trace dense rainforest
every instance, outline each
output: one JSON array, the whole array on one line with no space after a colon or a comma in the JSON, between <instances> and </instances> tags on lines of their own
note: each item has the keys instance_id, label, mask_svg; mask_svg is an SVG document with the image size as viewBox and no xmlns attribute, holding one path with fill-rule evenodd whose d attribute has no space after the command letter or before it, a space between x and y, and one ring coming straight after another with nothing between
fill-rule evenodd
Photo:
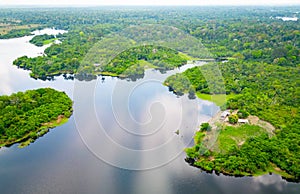
<instances>
[{"instance_id":1,"label":"dense rainforest","mask_svg":"<svg viewBox=\"0 0 300 194\"><path fill-rule=\"evenodd\" d=\"M20 92L7 96L0 96L0 147L11 145L22 141L24 146L33 141L38 137L48 132L48 129L64 123L72 114L72 101L64 92L60 92L50 88L43 88L35 90L29 90L25 92Z\"/></svg>"},{"instance_id":2,"label":"dense rainforest","mask_svg":"<svg viewBox=\"0 0 300 194\"><path fill-rule=\"evenodd\" d=\"M271 123L276 129L275 135L271 136L265 133L260 133L247 139L242 146L233 146L224 152L219 152L205 148L201 141L204 134L201 130L195 134L195 146L187 150L187 160L196 166L209 171L234 175L250 175L273 171L269 169L280 169L282 176L296 181L300 180L300 142L299 93L300 82L299 78L300 50L300 21L284 21L276 17L300 17L299 7L158 7L154 8L148 7L137 9L121 7L96 8L54 8L14 9L0 9L0 24L7 24L12 23L16 26L32 26L31 30L38 28L52 27L69 31L60 36L61 44L54 44L46 49L44 56L29 58L24 56L14 61L14 65L30 70L33 78L46 79L52 76L67 73L76 74L81 66L81 62L92 47L106 35L118 31L132 25L151 24L157 24L173 26L194 37L201 42L213 56L208 58L225 58L229 61L217 63L210 63L206 65L189 69L183 73L168 78L165 82L174 92L180 95L187 93L191 95L227 95L228 100L221 108L240 109ZM143 74L144 67L162 67L168 69L180 66L191 58L182 55L183 50L177 51L156 45L151 45L146 47L138 47L122 52L111 61L100 68L96 65L83 65L86 73L94 73L98 71L110 75L118 76L126 72L128 76L135 74ZM29 30L15 28L10 33L0 36L0 38L18 37L28 35ZM259 128L243 126L239 129L246 131L260 130ZM231 127L223 131L234 131Z\"/></svg>"},{"instance_id":3,"label":"dense rainforest","mask_svg":"<svg viewBox=\"0 0 300 194\"><path fill-rule=\"evenodd\" d=\"M42 27L53 27L70 31L61 37L62 44L58 45L54 45L46 49L45 56L20 61L16 59L15 64L22 64L22 67L32 70L31 77L43 79L63 73L76 73L83 58L97 41L101 40L106 35L112 32L116 32L131 25L148 24L159 24L163 25L174 26L195 37L202 42L205 47L216 57L232 57L242 59L249 59L255 61L263 60L269 63L273 62L282 66L292 66L299 63L299 22L289 21L282 21L271 17L284 15L291 16L297 15L292 8L285 9L284 14L280 10L270 11L266 9L245 8L241 10L237 8L205 8L201 7L181 8L170 8L163 7L156 9L147 8L143 9L109 8L91 8L87 9L77 8L63 8L59 9L43 8L29 9L24 12L15 10L10 16L7 10L1 12L0 18L11 18L6 21L20 21L20 25L30 24ZM45 12L46 10L48 14L41 14Z\"/></svg>"}]
</instances>

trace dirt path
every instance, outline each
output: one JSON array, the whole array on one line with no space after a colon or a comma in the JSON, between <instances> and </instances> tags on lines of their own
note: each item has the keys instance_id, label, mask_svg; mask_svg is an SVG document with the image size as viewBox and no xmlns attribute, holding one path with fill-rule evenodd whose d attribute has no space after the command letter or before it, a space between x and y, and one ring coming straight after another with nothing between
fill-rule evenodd
<instances>
[{"instance_id":1,"label":"dirt path","mask_svg":"<svg viewBox=\"0 0 300 194\"><path fill-rule=\"evenodd\" d=\"M254 116L250 115L248 118L248 119L250 123L250 124L255 125L257 125L263 128L267 131L270 136L273 136L275 132L275 127L268 122L261 120L256 116Z\"/></svg>"},{"instance_id":2,"label":"dirt path","mask_svg":"<svg viewBox=\"0 0 300 194\"><path fill-rule=\"evenodd\" d=\"M58 125L64 117L64 115L59 115L56 122Z\"/></svg>"},{"instance_id":3,"label":"dirt path","mask_svg":"<svg viewBox=\"0 0 300 194\"><path fill-rule=\"evenodd\" d=\"M219 134L222 128L222 122L221 117L222 111L219 111L215 116L211 118L208 122L211 127L211 130L207 132L205 138L204 136L203 142L204 146L215 151L217 151L218 147L214 145L217 145L217 142Z\"/></svg>"}]
</instances>

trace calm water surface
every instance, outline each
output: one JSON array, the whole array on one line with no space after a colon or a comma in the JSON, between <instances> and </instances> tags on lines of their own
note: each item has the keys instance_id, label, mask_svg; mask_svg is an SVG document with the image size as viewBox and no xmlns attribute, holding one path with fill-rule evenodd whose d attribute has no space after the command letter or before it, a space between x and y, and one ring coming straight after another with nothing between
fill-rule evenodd
<instances>
[{"instance_id":1,"label":"calm water surface","mask_svg":"<svg viewBox=\"0 0 300 194\"><path fill-rule=\"evenodd\" d=\"M144 78L136 81L123 80L109 77L101 77L90 82L66 80L62 77L58 77L53 81L41 81L30 78L28 72L11 65L14 59L23 55L34 56L40 55L46 47L38 48L28 42L32 37L25 37L7 40L0 40L0 95L8 95L15 92L44 87L51 87L61 91L65 91L74 101L74 113L68 123L54 129L26 148L20 149L15 145L9 148L0 149L0 185L1 193L149 193L206 193L230 193L298 193L300 189L300 184L289 183L275 175L267 175L253 178L249 177L237 178L220 175L208 174L188 165L184 160L183 148L190 144L194 131L200 123L207 120L218 111L218 107L209 102L196 99L191 101L187 96L177 97L161 84L165 78L171 74L182 71L178 69L162 75L159 71L147 70ZM174 134L175 130L179 130L179 135Z\"/></svg>"}]
</instances>

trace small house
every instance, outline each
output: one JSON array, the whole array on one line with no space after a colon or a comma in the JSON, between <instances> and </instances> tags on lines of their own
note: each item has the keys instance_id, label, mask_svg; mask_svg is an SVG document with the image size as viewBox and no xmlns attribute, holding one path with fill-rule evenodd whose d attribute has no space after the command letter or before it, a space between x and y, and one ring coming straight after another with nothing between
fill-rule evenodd
<instances>
[{"instance_id":1,"label":"small house","mask_svg":"<svg viewBox=\"0 0 300 194\"><path fill-rule=\"evenodd\" d=\"M222 112L221 117L221 119L224 119L230 115L230 112L226 110L227 111Z\"/></svg>"},{"instance_id":2,"label":"small house","mask_svg":"<svg viewBox=\"0 0 300 194\"><path fill-rule=\"evenodd\" d=\"M248 119L238 119L238 123L244 124L248 124L249 123Z\"/></svg>"}]
</instances>

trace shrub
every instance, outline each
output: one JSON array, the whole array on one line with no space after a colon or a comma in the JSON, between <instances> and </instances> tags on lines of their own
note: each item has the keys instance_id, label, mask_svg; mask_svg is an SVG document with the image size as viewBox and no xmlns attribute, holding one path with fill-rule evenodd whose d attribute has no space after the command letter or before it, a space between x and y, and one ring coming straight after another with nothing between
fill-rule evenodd
<instances>
[{"instance_id":1,"label":"shrub","mask_svg":"<svg viewBox=\"0 0 300 194\"><path fill-rule=\"evenodd\" d=\"M238 121L238 117L239 119L238 115L234 114L233 114L228 117L229 121L229 123L234 124L236 124Z\"/></svg>"}]
</instances>

